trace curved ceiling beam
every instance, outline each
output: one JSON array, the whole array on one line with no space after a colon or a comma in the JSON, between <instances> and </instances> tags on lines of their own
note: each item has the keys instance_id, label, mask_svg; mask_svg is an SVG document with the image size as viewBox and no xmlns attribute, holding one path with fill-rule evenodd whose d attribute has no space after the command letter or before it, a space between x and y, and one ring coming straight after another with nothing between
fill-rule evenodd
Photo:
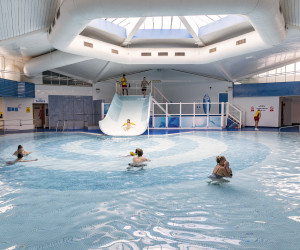
<instances>
[{"instance_id":1,"label":"curved ceiling beam","mask_svg":"<svg viewBox=\"0 0 300 250\"><path fill-rule=\"evenodd\" d=\"M145 0L141 1L133 0L112 0L108 1L98 0L64 0L49 31L48 38L49 42L56 48L62 51L86 57L96 58L126 64L202 64L216 61L231 57L269 48L279 44L286 38L286 33L284 19L280 9L279 0L184 0ZM224 41L202 48L186 48L182 49L168 48L161 49L153 48L124 48L79 35L89 22L97 18L106 17L166 16L171 15L185 16L188 15L203 15L215 14L239 14L247 16L255 29L255 31L235 38ZM245 42L238 42L242 40Z\"/></svg>"}]
</instances>

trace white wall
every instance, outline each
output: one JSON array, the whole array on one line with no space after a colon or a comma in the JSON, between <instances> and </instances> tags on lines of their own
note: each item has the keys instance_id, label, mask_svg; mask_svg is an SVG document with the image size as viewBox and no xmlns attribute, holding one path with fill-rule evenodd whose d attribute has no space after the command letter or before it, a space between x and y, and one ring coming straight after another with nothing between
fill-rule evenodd
<instances>
[{"instance_id":1,"label":"white wall","mask_svg":"<svg viewBox=\"0 0 300 250\"><path fill-rule=\"evenodd\" d=\"M234 98L233 100L233 104L239 108L244 111L243 118L244 116L244 126L254 126L254 115L258 107L262 112L261 113L261 117L259 122L259 126L274 127L279 127L280 125L280 106L279 97L242 97L240 98ZM254 111L251 111L251 107L254 107Z\"/></svg>"},{"instance_id":2,"label":"white wall","mask_svg":"<svg viewBox=\"0 0 300 250\"><path fill-rule=\"evenodd\" d=\"M93 100L104 100L105 103L110 103L115 93L115 84L111 82L101 82L93 84Z\"/></svg>"},{"instance_id":3,"label":"white wall","mask_svg":"<svg viewBox=\"0 0 300 250\"><path fill-rule=\"evenodd\" d=\"M291 103L291 124L300 124L300 97L292 97L291 100L292 100Z\"/></svg>"},{"instance_id":4,"label":"white wall","mask_svg":"<svg viewBox=\"0 0 300 250\"><path fill-rule=\"evenodd\" d=\"M70 86L49 85L42 85L36 84L35 87L35 92L36 96L34 100L34 102L39 103L48 103L48 96L51 95L64 95L83 96L92 96L93 94L93 88L91 87L79 87L74 86L70 87Z\"/></svg>"},{"instance_id":5,"label":"white wall","mask_svg":"<svg viewBox=\"0 0 300 250\"><path fill-rule=\"evenodd\" d=\"M202 102L205 94L209 95L212 102L218 102L220 92L228 92L230 101L231 97L231 83L224 81L220 81L212 79L191 74L184 73L172 70L152 70L148 71L130 75L126 75L127 80L131 85L138 84L138 94L141 94L140 83L145 75L147 81L154 80L161 80L161 83L155 83L154 86L160 90L165 96L173 102ZM101 82L94 84L93 91L93 95L95 100L104 99L106 103L111 101L115 92L115 82L120 80L122 76L118 77L105 82ZM100 93L95 93L96 88L100 89ZM130 88L129 92L133 90Z\"/></svg>"},{"instance_id":6,"label":"white wall","mask_svg":"<svg viewBox=\"0 0 300 250\"><path fill-rule=\"evenodd\" d=\"M32 108L33 98L19 98L9 97L5 97L3 98L4 102L4 112L5 126L7 130L27 130L32 129L34 128L33 121L33 110ZM8 107L18 108L18 112L12 111L8 112ZM26 112L26 107L30 107L30 112ZM22 126L20 126L20 119L21 121Z\"/></svg>"}]
</instances>

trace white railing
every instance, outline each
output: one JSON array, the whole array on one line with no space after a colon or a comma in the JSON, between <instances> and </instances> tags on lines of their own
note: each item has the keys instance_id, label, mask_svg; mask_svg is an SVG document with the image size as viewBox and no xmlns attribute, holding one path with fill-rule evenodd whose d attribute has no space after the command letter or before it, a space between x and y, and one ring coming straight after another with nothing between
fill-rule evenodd
<instances>
[{"instance_id":1,"label":"white railing","mask_svg":"<svg viewBox=\"0 0 300 250\"><path fill-rule=\"evenodd\" d=\"M141 82L133 81L131 83L127 82L127 85L128 95L143 95L142 92ZM116 93L120 94L118 95L123 95L123 91L121 82L117 81L116 82L115 86L116 88ZM148 92L148 94L152 92L152 80L151 82L150 80L149 85L146 86L146 95ZM124 91L124 95L127 95L127 92L125 88Z\"/></svg>"},{"instance_id":2,"label":"white railing","mask_svg":"<svg viewBox=\"0 0 300 250\"><path fill-rule=\"evenodd\" d=\"M227 111L226 113L226 117L234 121L234 122L238 124L239 128L243 127L242 126L242 111L240 110L236 107L230 103L227 103L226 111Z\"/></svg>"},{"instance_id":3,"label":"white railing","mask_svg":"<svg viewBox=\"0 0 300 250\"><path fill-rule=\"evenodd\" d=\"M197 128L201 129L206 128L222 128L226 126L226 116L224 111L225 109L225 103L165 103L156 103L152 102L152 128L171 128L169 127L178 128ZM161 106L165 110L165 114L161 112ZM157 123L163 124L162 126L158 125L157 127Z\"/></svg>"},{"instance_id":4,"label":"white railing","mask_svg":"<svg viewBox=\"0 0 300 250\"><path fill-rule=\"evenodd\" d=\"M12 119L10 120L1 120L0 130L3 130L4 135L6 131L12 131L25 130L29 130L34 129L37 131L36 119ZM26 127L27 125L27 129Z\"/></svg>"}]
</instances>

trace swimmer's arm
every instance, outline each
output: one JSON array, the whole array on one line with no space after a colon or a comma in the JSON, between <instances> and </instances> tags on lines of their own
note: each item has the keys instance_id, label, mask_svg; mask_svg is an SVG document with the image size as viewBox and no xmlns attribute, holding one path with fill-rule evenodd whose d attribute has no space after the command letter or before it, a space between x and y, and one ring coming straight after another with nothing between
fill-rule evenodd
<instances>
[{"instance_id":1,"label":"swimmer's arm","mask_svg":"<svg viewBox=\"0 0 300 250\"><path fill-rule=\"evenodd\" d=\"M19 162L26 162L37 161L39 159L35 159L31 160L19 160Z\"/></svg>"},{"instance_id":2,"label":"swimmer's arm","mask_svg":"<svg viewBox=\"0 0 300 250\"><path fill-rule=\"evenodd\" d=\"M23 151L23 154L27 154L27 155L31 153L33 153L28 151Z\"/></svg>"},{"instance_id":3,"label":"swimmer's arm","mask_svg":"<svg viewBox=\"0 0 300 250\"><path fill-rule=\"evenodd\" d=\"M231 178L232 176L233 175L229 175L231 174L227 172L226 168L224 168L220 170L222 171L221 172L223 176Z\"/></svg>"}]
</instances>

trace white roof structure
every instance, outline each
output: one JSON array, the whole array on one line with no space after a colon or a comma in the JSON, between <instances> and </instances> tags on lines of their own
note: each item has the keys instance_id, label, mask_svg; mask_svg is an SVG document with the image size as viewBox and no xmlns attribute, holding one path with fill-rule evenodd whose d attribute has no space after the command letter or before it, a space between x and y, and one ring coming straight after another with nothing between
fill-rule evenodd
<instances>
[{"instance_id":1,"label":"white roof structure","mask_svg":"<svg viewBox=\"0 0 300 250\"><path fill-rule=\"evenodd\" d=\"M258 74L299 61L300 44L298 42L300 38L300 3L296 0L250 0L246 1L234 0L201 0L197 1L189 0L182 1L150 0L101 1L91 0L84 1L76 0L44 0L10 1L0 1L0 55L11 57L21 57L26 62L24 70L29 77L36 76L47 70L53 70L75 78L96 82L123 74L152 69L172 69L206 75L232 81Z\"/></svg>"}]
</instances>

